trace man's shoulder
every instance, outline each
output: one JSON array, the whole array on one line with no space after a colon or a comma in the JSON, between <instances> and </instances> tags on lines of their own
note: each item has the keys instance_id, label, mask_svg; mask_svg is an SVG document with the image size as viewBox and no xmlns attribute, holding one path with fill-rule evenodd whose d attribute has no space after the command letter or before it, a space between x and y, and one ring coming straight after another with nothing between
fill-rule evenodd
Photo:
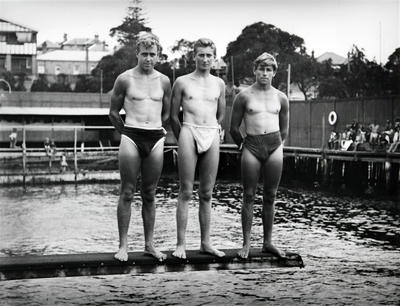
<instances>
[{"instance_id":1,"label":"man's shoulder","mask_svg":"<svg viewBox=\"0 0 400 306\"><path fill-rule=\"evenodd\" d=\"M176 78L175 83L176 84L181 86L185 84L191 79L191 75L193 74L190 73L185 75L179 76L180 77Z\"/></svg>"},{"instance_id":2,"label":"man's shoulder","mask_svg":"<svg viewBox=\"0 0 400 306\"><path fill-rule=\"evenodd\" d=\"M288 101L287 95L285 93L278 89L274 88L280 101L282 102L283 101Z\"/></svg>"},{"instance_id":3,"label":"man's shoulder","mask_svg":"<svg viewBox=\"0 0 400 306\"><path fill-rule=\"evenodd\" d=\"M133 75L133 69L129 69L127 70L126 70L118 75L117 80L122 80L120 81L124 80L129 79L127 78Z\"/></svg>"},{"instance_id":4,"label":"man's shoulder","mask_svg":"<svg viewBox=\"0 0 400 306\"><path fill-rule=\"evenodd\" d=\"M158 71L156 71L156 76L159 77L162 82L166 82L170 83L170 80L168 76Z\"/></svg>"}]
</instances>

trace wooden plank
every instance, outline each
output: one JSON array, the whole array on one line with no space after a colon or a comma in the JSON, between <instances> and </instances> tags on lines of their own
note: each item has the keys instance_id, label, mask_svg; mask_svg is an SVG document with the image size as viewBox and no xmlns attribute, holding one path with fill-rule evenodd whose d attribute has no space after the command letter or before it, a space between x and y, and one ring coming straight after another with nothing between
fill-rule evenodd
<instances>
[{"instance_id":1,"label":"wooden plank","mask_svg":"<svg viewBox=\"0 0 400 306\"><path fill-rule=\"evenodd\" d=\"M220 258L193 250L187 250L187 259L180 259L173 256L171 251L165 252L167 259L163 262L159 262L152 257L141 252L130 252L129 257L127 262L121 262L113 258L115 253L94 253L59 255L29 256L7 257L0 257L0 280L24 279L37 278L60 277L123 274L148 273L193 271L212 270L222 270L268 268L287 267L304 267L303 261L300 255L293 253L288 253L286 258L278 258L268 253L263 253L259 250L253 249L250 251L249 258L244 260L237 257L237 249L224 249L226 256Z\"/></svg>"}]
</instances>

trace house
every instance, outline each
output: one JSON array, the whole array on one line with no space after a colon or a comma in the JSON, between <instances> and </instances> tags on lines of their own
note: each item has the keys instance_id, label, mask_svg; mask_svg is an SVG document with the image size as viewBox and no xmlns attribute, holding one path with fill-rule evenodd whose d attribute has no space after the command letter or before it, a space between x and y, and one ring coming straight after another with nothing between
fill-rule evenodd
<instances>
[{"instance_id":1,"label":"house","mask_svg":"<svg viewBox=\"0 0 400 306\"><path fill-rule=\"evenodd\" d=\"M217 58L213 61L211 69L215 70L218 76L223 76L227 74L227 65L223 59L221 58Z\"/></svg>"},{"instance_id":2,"label":"house","mask_svg":"<svg viewBox=\"0 0 400 306\"><path fill-rule=\"evenodd\" d=\"M65 33L63 37L63 42L54 42L47 40L38 46L39 53L46 53L51 51L60 50L85 50L87 49L91 51L107 51L107 45L105 41L100 41L97 34L92 38L74 38L68 41L68 35Z\"/></svg>"},{"instance_id":3,"label":"house","mask_svg":"<svg viewBox=\"0 0 400 306\"><path fill-rule=\"evenodd\" d=\"M96 66L101 59L105 56L110 55L110 52L106 51L73 50L56 50L54 51L48 52L37 56L38 70L38 74L45 74L49 76L56 76L59 74L63 74L71 76L83 74L90 74L91 72Z\"/></svg>"},{"instance_id":4,"label":"house","mask_svg":"<svg viewBox=\"0 0 400 306\"><path fill-rule=\"evenodd\" d=\"M13 74L18 74L22 73L26 75L35 75L37 71L37 64L36 60L37 52L37 31L32 29L9 21L4 19L0 19L0 73L7 71Z\"/></svg>"},{"instance_id":5,"label":"house","mask_svg":"<svg viewBox=\"0 0 400 306\"><path fill-rule=\"evenodd\" d=\"M317 62L321 63L330 59L332 64L332 67L337 68L338 68L342 65L346 65L348 61L348 59L337 54L332 52L326 52L324 53L318 57L316 59Z\"/></svg>"},{"instance_id":6,"label":"house","mask_svg":"<svg viewBox=\"0 0 400 306\"><path fill-rule=\"evenodd\" d=\"M93 39L87 38L75 38L68 40L67 34L64 34L64 38L62 42L56 43L46 41L40 45L41 54L37 55L37 68L38 74L45 75L47 80L51 83L57 82L57 76L61 74L65 75L67 78L69 83L74 84L76 81L78 75L89 75L93 69L97 66L98 62L105 56L110 55L110 53L105 42L99 40L99 36L95 35Z\"/></svg>"}]
</instances>

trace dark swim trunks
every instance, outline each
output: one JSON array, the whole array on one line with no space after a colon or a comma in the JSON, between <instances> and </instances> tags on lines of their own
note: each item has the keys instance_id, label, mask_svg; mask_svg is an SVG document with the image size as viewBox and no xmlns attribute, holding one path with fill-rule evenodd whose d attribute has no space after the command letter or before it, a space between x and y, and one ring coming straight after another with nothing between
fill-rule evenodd
<instances>
[{"instance_id":1,"label":"dark swim trunks","mask_svg":"<svg viewBox=\"0 0 400 306\"><path fill-rule=\"evenodd\" d=\"M157 147L157 145L164 141L166 133L165 129L161 127L162 128L150 129L146 129L134 127L127 126L125 125L122 131L122 135L127 137L137 148L141 157L144 158L148 156L151 152L151 151Z\"/></svg>"},{"instance_id":2,"label":"dark swim trunks","mask_svg":"<svg viewBox=\"0 0 400 306\"><path fill-rule=\"evenodd\" d=\"M273 132L268 134L254 135L246 135L243 146L248 149L259 161L263 163L267 160L271 153L272 153L281 145L282 141L280 131L276 131L278 132Z\"/></svg>"}]
</instances>

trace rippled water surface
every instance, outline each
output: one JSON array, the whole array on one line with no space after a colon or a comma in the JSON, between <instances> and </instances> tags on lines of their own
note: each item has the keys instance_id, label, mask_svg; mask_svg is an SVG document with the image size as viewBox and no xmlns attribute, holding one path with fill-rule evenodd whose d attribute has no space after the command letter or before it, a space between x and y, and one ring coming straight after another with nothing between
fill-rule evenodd
<instances>
[{"instance_id":1,"label":"rippled water surface","mask_svg":"<svg viewBox=\"0 0 400 306\"><path fill-rule=\"evenodd\" d=\"M276 244L283 249L301 254L306 265L305 269L285 268L223 271L212 271L60 278L5 281L0 282L0 305L10 305L94 305L144 304L195 305L245 304L254 305L277 304L315 304L400 305L400 228L399 203L335 196L314 192L279 189L276 207L276 220L273 237ZM73 185L37 187L29 187L25 191L20 187L0 187L0 256L11 256L29 254L56 254L94 252L112 252L117 249L118 241L116 214L116 205L118 198L118 184ZM240 205L241 191L239 183L219 182L215 190L212 215L212 241L220 248L238 248L241 244ZM156 245L162 250L173 250L176 238L175 211L177 192L176 182L164 180L157 191ZM133 206L129 239L131 250L141 250L143 246L143 234L139 200L137 195ZM189 210L189 222L187 232L187 249L197 249L199 240L198 214L196 194ZM253 247L261 247L262 229L258 204L253 229ZM256 201L261 204L261 193Z\"/></svg>"}]
</instances>

